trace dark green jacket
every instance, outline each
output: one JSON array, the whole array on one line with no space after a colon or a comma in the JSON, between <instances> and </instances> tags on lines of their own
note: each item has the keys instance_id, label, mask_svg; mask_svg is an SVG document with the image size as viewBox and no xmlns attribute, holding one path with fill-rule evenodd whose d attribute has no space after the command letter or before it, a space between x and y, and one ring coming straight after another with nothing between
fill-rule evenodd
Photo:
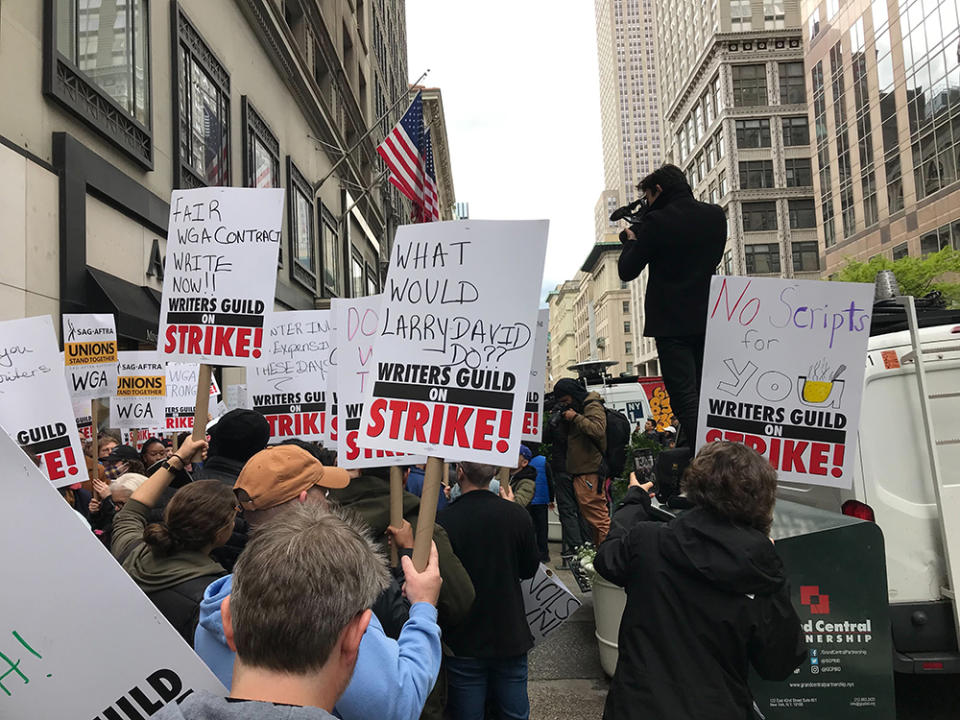
<instances>
[{"instance_id":1,"label":"dark green jacket","mask_svg":"<svg viewBox=\"0 0 960 720\"><path fill-rule=\"evenodd\" d=\"M441 526L435 525L434 538L438 551L440 572L443 582L438 602L438 624L443 628L456 626L468 615L475 596L473 585L467 572L453 551L445 531ZM385 553L389 551L385 533L390 517L390 498L389 481L373 476L363 475L352 480L346 488L330 491L329 499L357 513L371 529L375 539L382 542ZM404 517L416 530L420 498L404 491L403 502Z\"/></svg>"},{"instance_id":2,"label":"dark green jacket","mask_svg":"<svg viewBox=\"0 0 960 720\"><path fill-rule=\"evenodd\" d=\"M511 476L510 483L511 488L514 494L514 502L522 507L528 507L534 496L536 491L536 470L533 466L529 464Z\"/></svg>"}]
</instances>

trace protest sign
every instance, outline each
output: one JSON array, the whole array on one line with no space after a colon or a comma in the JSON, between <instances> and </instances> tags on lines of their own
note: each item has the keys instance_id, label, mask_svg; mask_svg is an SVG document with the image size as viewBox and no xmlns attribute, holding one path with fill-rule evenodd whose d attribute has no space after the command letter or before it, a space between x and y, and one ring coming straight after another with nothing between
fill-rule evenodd
<instances>
[{"instance_id":1,"label":"protest sign","mask_svg":"<svg viewBox=\"0 0 960 720\"><path fill-rule=\"evenodd\" d=\"M6 548L18 548L5 567L5 590L0 596L0 641L1 715L5 718L131 718L152 716L167 703L200 689L223 695L226 690L100 543L87 525L53 488L39 482L41 474L7 437L0 437L0 462L5 472L4 495L0 507L0 540ZM104 641L104 624L89 619L102 617L107 611L111 630L109 642ZM69 612L64 612L64 598L69 598Z\"/></svg>"},{"instance_id":2,"label":"protest sign","mask_svg":"<svg viewBox=\"0 0 960 720\"><path fill-rule=\"evenodd\" d=\"M0 423L24 450L38 457L48 478L58 487L86 480L86 472L74 414L64 379L64 373L51 316L41 316L8 321L0 323Z\"/></svg>"},{"instance_id":3,"label":"protest sign","mask_svg":"<svg viewBox=\"0 0 960 720\"><path fill-rule=\"evenodd\" d=\"M253 409L267 417L273 441L289 437L299 437L305 440L323 440L327 411L325 392L333 342L329 309L273 313L268 319L267 340L264 344L265 363L248 370L247 386Z\"/></svg>"},{"instance_id":4,"label":"protest sign","mask_svg":"<svg viewBox=\"0 0 960 720\"><path fill-rule=\"evenodd\" d=\"M541 563L535 576L531 579L521 580L520 584L527 621L535 642L541 641L561 625L581 606L581 602L548 567Z\"/></svg>"},{"instance_id":5,"label":"protest sign","mask_svg":"<svg viewBox=\"0 0 960 720\"><path fill-rule=\"evenodd\" d=\"M110 409L110 427L123 429L146 428L159 428L164 422L166 399L166 374L164 364L156 351L123 351L119 353L118 383L115 396L111 398Z\"/></svg>"},{"instance_id":6,"label":"protest sign","mask_svg":"<svg viewBox=\"0 0 960 720\"><path fill-rule=\"evenodd\" d=\"M117 340L113 314L64 314L63 326L65 373L70 394L73 400L109 397L113 394L117 380Z\"/></svg>"},{"instance_id":7,"label":"protest sign","mask_svg":"<svg viewBox=\"0 0 960 720\"><path fill-rule=\"evenodd\" d=\"M92 439L93 435L93 429L92 406L90 401L73 401L72 406L77 429L81 441L87 441Z\"/></svg>"},{"instance_id":8,"label":"protest sign","mask_svg":"<svg viewBox=\"0 0 960 720\"><path fill-rule=\"evenodd\" d=\"M390 451L361 448L358 442L360 431L364 396L368 383L373 383L375 372L374 343L380 332L380 310L383 300L382 294L354 299L333 299L331 304L336 330L337 358L334 375L336 379L337 416L331 418L331 427L335 426L338 445L338 465L349 469L425 463L425 457Z\"/></svg>"},{"instance_id":9,"label":"protest sign","mask_svg":"<svg viewBox=\"0 0 960 720\"><path fill-rule=\"evenodd\" d=\"M193 429L195 412L196 395L200 370L199 363L171 363L166 364L165 373L166 395L165 415L163 429L168 432L177 432ZM210 393L211 397L218 395L219 391L215 379L211 378Z\"/></svg>"},{"instance_id":10,"label":"protest sign","mask_svg":"<svg viewBox=\"0 0 960 720\"><path fill-rule=\"evenodd\" d=\"M540 309L538 312L532 364L531 368L521 435L522 441L542 442L542 425L545 385L549 315L549 309Z\"/></svg>"},{"instance_id":11,"label":"protest sign","mask_svg":"<svg viewBox=\"0 0 960 720\"><path fill-rule=\"evenodd\" d=\"M780 480L844 488L851 487L874 289L872 285L787 279L717 276L712 279L699 411L698 445L722 439L741 442L759 451L778 471Z\"/></svg>"},{"instance_id":12,"label":"protest sign","mask_svg":"<svg viewBox=\"0 0 960 720\"><path fill-rule=\"evenodd\" d=\"M264 319L272 310L275 295L276 273L265 270L277 267L283 208L283 190L215 187L174 191L171 196L166 261L160 315L160 351L166 359L248 367L261 363Z\"/></svg>"},{"instance_id":13,"label":"protest sign","mask_svg":"<svg viewBox=\"0 0 960 720\"><path fill-rule=\"evenodd\" d=\"M224 399L224 403L229 410L238 409L250 409L246 384L233 384L225 386Z\"/></svg>"},{"instance_id":14,"label":"protest sign","mask_svg":"<svg viewBox=\"0 0 960 720\"><path fill-rule=\"evenodd\" d=\"M359 446L512 466L516 464L533 351L537 312L547 237L547 221L464 221L403 226L399 229L391 256L375 352L377 360L375 381L366 385Z\"/></svg>"}]
</instances>

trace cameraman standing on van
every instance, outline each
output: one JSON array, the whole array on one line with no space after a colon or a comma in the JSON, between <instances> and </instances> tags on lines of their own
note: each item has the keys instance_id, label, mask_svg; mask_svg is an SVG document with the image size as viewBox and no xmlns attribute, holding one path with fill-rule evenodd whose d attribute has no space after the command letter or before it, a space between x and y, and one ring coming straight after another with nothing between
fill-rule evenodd
<instances>
[{"instance_id":1,"label":"cameraman standing on van","mask_svg":"<svg viewBox=\"0 0 960 720\"><path fill-rule=\"evenodd\" d=\"M645 298L645 317L644 336L655 338L665 387L673 409L681 422L681 433L677 446L693 447L696 441L700 385L711 278L722 258L727 236L727 225L724 211L718 206L697 201L682 171L674 165L666 164L641 180L637 188L643 193L647 206L636 222L619 235L623 246L618 265L621 281L635 280L646 266L650 268Z\"/></svg>"}]
</instances>

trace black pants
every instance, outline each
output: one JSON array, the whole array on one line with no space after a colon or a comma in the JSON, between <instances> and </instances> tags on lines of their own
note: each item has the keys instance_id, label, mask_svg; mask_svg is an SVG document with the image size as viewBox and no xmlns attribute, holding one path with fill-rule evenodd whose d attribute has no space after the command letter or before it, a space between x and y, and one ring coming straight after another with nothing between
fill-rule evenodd
<instances>
[{"instance_id":1,"label":"black pants","mask_svg":"<svg viewBox=\"0 0 960 720\"><path fill-rule=\"evenodd\" d=\"M541 562L545 563L549 562L548 529L548 506L544 504L540 504L534 505L528 505L528 510L532 518Z\"/></svg>"},{"instance_id":2,"label":"black pants","mask_svg":"<svg viewBox=\"0 0 960 720\"><path fill-rule=\"evenodd\" d=\"M571 477L569 474L554 472L556 503L561 524L562 542L561 555L572 555L575 549L591 539L589 529L580 512Z\"/></svg>"},{"instance_id":3,"label":"black pants","mask_svg":"<svg viewBox=\"0 0 960 720\"><path fill-rule=\"evenodd\" d=\"M677 445L693 448L696 444L700 388L702 374L705 336L701 335L670 337L657 337L656 342L664 385L670 399L671 408L681 424Z\"/></svg>"}]
</instances>

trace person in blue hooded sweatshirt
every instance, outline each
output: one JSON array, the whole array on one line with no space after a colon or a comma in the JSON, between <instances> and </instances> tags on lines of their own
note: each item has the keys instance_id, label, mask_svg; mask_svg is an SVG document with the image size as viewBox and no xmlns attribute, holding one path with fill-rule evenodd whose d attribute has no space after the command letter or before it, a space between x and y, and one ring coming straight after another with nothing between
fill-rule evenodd
<instances>
[{"instance_id":1,"label":"person in blue hooded sweatshirt","mask_svg":"<svg viewBox=\"0 0 960 720\"><path fill-rule=\"evenodd\" d=\"M344 720L358 720L375 717L387 720L417 720L437 679L442 656L435 601L417 601L419 597L410 597L409 617L396 641L386 636L376 615L372 615L361 641L356 665L351 681L335 706L334 713ZM341 468L324 466L305 450L293 445L269 447L253 456L244 467L233 488L253 532L267 521L300 504L325 503L326 489L343 489L349 482L349 474ZM235 655L228 645L223 623L222 605L232 592L233 575L228 575L213 582L205 592L194 642L196 652L227 688L231 688ZM412 545L412 535L407 525L402 532L394 533L399 546ZM408 575L416 572L408 561L403 568Z\"/></svg>"}]
</instances>

